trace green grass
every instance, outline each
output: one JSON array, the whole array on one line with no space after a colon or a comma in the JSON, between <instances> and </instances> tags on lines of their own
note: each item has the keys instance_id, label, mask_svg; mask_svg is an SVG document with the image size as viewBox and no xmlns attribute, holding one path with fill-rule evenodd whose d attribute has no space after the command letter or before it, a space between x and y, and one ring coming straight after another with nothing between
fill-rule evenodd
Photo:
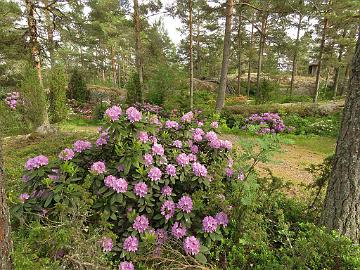
<instances>
[{"instance_id":1,"label":"green grass","mask_svg":"<svg viewBox=\"0 0 360 270\"><path fill-rule=\"evenodd\" d=\"M285 135L285 138L289 139L290 143L294 143L293 144L311 151L319 153L324 154L327 156L333 154L335 150L336 144L336 138L332 137L327 137L311 135L312 136L306 135L292 135L288 134L290 135Z\"/></svg>"}]
</instances>

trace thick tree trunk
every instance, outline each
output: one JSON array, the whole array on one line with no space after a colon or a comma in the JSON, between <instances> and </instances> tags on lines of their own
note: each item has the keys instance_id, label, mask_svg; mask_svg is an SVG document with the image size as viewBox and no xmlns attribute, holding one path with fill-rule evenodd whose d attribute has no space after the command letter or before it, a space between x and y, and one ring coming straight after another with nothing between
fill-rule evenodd
<instances>
[{"instance_id":1,"label":"thick tree trunk","mask_svg":"<svg viewBox=\"0 0 360 270\"><path fill-rule=\"evenodd\" d=\"M260 38L259 42L258 61L257 77L256 86L256 103L259 103L261 99L262 93L261 94L260 84L262 68L263 55L264 47L266 41L265 36L266 27L267 15L263 15L262 17L261 28Z\"/></svg>"},{"instance_id":2,"label":"thick tree trunk","mask_svg":"<svg viewBox=\"0 0 360 270\"><path fill-rule=\"evenodd\" d=\"M338 138L335 157L330 180L328 186L321 221L328 229L335 229L352 239L355 243L360 243L360 155L360 62L360 32L353 60L349 86L349 92L345 104L341 126L340 134Z\"/></svg>"},{"instance_id":3,"label":"thick tree trunk","mask_svg":"<svg viewBox=\"0 0 360 270\"><path fill-rule=\"evenodd\" d=\"M241 93L241 77L242 69L241 71L242 55L242 30L241 32L242 24L242 11L241 0L240 3L238 19L238 69L237 88L237 92L240 97Z\"/></svg>"},{"instance_id":4,"label":"thick tree trunk","mask_svg":"<svg viewBox=\"0 0 360 270\"><path fill-rule=\"evenodd\" d=\"M252 22L252 24L250 38L249 58L248 61L248 68L247 85L247 94L248 98L250 96L251 84L251 66L252 56L253 42L254 26Z\"/></svg>"},{"instance_id":5,"label":"thick tree trunk","mask_svg":"<svg viewBox=\"0 0 360 270\"><path fill-rule=\"evenodd\" d=\"M342 58L344 51L345 47L344 44L342 44L340 45L339 54L337 60L338 60L338 64L336 68L335 69L334 81L333 90L333 98L336 98L338 89L340 73L340 70ZM346 30L344 30L343 33L342 37L345 38L346 36Z\"/></svg>"},{"instance_id":6,"label":"thick tree trunk","mask_svg":"<svg viewBox=\"0 0 360 270\"><path fill-rule=\"evenodd\" d=\"M299 13L299 19L297 29L297 34L296 39L294 57L293 55L292 70L291 80L290 89L290 96L292 96L294 87L295 80L295 76L297 71L297 60L299 43L301 27L303 16L303 15Z\"/></svg>"},{"instance_id":7,"label":"thick tree trunk","mask_svg":"<svg viewBox=\"0 0 360 270\"><path fill-rule=\"evenodd\" d=\"M316 103L318 102L319 91L320 85L320 77L322 65L322 61L325 44L326 37L328 25L328 19L326 13L325 15L323 25L322 35L321 40L319 51L318 62L318 66L316 76L315 87L315 91L313 99L313 102ZM327 3L327 5L330 5L330 0Z\"/></svg>"},{"instance_id":8,"label":"thick tree trunk","mask_svg":"<svg viewBox=\"0 0 360 270\"><path fill-rule=\"evenodd\" d=\"M2 142L0 137L0 270L9 270L13 269L10 255L12 250L12 244L10 230L10 218L6 200L5 185L4 181L2 155L3 157L2 146L1 144Z\"/></svg>"},{"instance_id":9,"label":"thick tree trunk","mask_svg":"<svg viewBox=\"0 0 360 270\"><path fill-rule=\"evenodd\" d=\"M134 6L134 11L133 18L134 16L135 34L135 46L136 62L136 66L139 79L139 83L138 96L140 102L143 103L144 99L143 90L143 63L142 59L141 38L140 18L139 11L139 5L138 0L133 0Z\"/></svg>"},{"instance_id":10,"label":"thick tree trunk","mask_svg":"<svg viewBox=\"0 0 360 270\"><path fill-rule=\"evenodd\" d=\"M233 8L234 4L233 0L227 0L226 5L226 16L225 31L224 40L223 57L222 64L220 81L216 103L216 111L220 112L224 106L225 98L225 94L227 83L227 77L229 60L231 41L231 30L232 20Z\"/></svg>"},{"instance_id":11,"label":"thick tree trunk","mask_svg":"<svg viewBox=\"0 0 360 270\"><path fill-rule=\"evenodd\" d=\"M193 79L193 70L194 72L193 63L193 38L192 19L192 0L189 0L188 4L189 6L189 20L188 24L189 30L189 86L190 106L191 111L193 108L193 92L194 88Z\"/></svg>"}]
</instances>

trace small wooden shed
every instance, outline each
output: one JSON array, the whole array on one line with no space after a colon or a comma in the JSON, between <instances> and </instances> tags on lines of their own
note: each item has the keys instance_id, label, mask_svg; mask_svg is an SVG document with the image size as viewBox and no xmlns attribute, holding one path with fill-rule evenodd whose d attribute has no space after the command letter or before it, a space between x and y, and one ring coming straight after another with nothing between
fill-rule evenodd
<instances>
[{"instance_id":1,"label":"small wooden shed","mask_svg":"<svg viewBox=\"0 0 360 270\"><path fill-rule=\"evenodd\" d=\"M319 66L318 62L311 62L313 63L309 63L308 70L308 74L312 76L316 76L317 71Z\"/></svg>"}]
</instances>

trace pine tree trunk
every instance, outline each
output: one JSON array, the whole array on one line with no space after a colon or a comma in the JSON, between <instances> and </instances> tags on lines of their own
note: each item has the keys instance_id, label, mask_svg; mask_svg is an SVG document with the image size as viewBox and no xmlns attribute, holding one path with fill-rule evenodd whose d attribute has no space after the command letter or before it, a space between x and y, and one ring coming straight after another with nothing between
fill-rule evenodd
<instances>
[{"instance_id":1,"label":"pine tree trunk","mask_svg":"<svg viewBox=\"0 0 360 270\"><path fill-rule=\"evenodd\" d=\"M342 85L341 86L339 95L342 96L343 96L344 92L347 93L348 87L349 73L350 69L349 64L347 64L345 70L344 78L342 82Z\"/></svg>"},{"instance_id":2,"label":"pine tree trunk","mask_svg":"<svg viewBox=\"0 0 360 270\"><path fill-rule=\"evenodd\" d=\"M189 0L188 4L189 6L189 26L188 24L189 30L189 86L190 106L191 111L193 108L193 87L194 89L193 80L193 70L194 72L193 63L193 38L192 19L192 0Z\"/></svg>"},{"instance_id":3,"label":"pine tree trunk","mask_svg":"<svg viewBox=\"0 0 360 270\"><path fill-rule=\"evenodd\" d=\"M360 78L360 32L359 34L355 54L353 59L349 87L349 92L345 104L339 137L338 136L336 151L330 180L328 186L321 221L328 229L335 229L352 239L356 243L360 243L360 172Z\"/></svg>"},{"instance_id":4,"label":"pine tree trunk","mask_svg":"<svg viewBox=\"0 0 360 270\"><path fill-rule=\"evenodd\" d=\"M338 64L336 68L335 69L334 81L333 90L333 98L335 99L337 95L338 88L339 82L340 73L340 69L342 58L344 51L345 47L342 43L340 46L339 53L337 60L338 60ZM346 30L344 30L343 33L342 37L345 38L346 36Z\"/></svg>"},{"instance_id":5,"label":"pine tree trunk","mask_svg":"<svg viewBox=\"0 0 360 270\"><path fill-rule=\"evenodd\" d=\"M290 89L290 96L294 95L293 94L294 85L295 81L295 77L297 70L297 60L299 43L301 27L302 20L303 18L302 14L299 14L299 19L297 29L296 43L295 50L293 58L292 67L292 71Z\"/></svg>"},{"instance_id":6,"label":"pine tree trunk","mask_svg":"<svg viewBox=\"0 0 360 270\"><path fill-rule=\"evenodd\" d=\"M238 69L237 88L237 92L240 97L241 93L241 74L242 72L241 67L242 59L241 55L242 47L242 33L241 29L242 25L242 10L241 1L240 3L238 19Z\"/></svg>"},{"instance_id":7,"label":"pine tree trunk","mask_svg":"<svg viewBox=\"0 0 360 270\"><path fill-rule=\"evenodd\" d=\"M0 138L0 270L9 270L13 269L10 255L12 251L12 244L10 230L10 218L6 200L5 185L4 181L2 155L3 157L2 146L1 144L2 142Z\"/></svg>"},{"instance_id":8,"label":"pine tree trunk","mask_svg":"<svg viewBox=\"0 0 360 270\"><path fill-rule=\"evenodd\" d=\"M54 39L54 30L53 23L50 17L49 10L46 8L44 10L45 16L45 20L47 35L48 39L47 41L49 54L50 56L50 62L52 68L55 64L55 59L54 52L55 48ZM48 0L43 0L43 3L45 7L49 6L48 5Z\"/></svg>"},{"instance_id":9,"label":"pine tree trunk","mask_svg":"<svg viewBox=\"0 0 360 270\"><path fill-rule=\"evenodd\" d=\"M195 77L200 77L201 73L201 60L200 43L200 21L199 17L200 15L198 11L197 17L198 15L197 26L196 44L196 68Z\"/></svg>"},{"instance_id":10,"label":"pine tree trunk","mask_svg":"<svg viewBox=\"0 0 360 270\"><path fill-rule=\"evenodd\" d=\"M134 15L133 13L135 28L135 44L136 64L137 71L139 78L139 82L138 97L140 102L143 103L144 99L143 90L143 63L142 58L141 39L140 20L138 0L133 0L134 6Z\"/></svg>"},{"instance_id":11,"label":"pine tree trunk","mask_svg":"<svg viewBox=\"0 0 360 270\"><path fill-rule=\"evenodd\" d=\"M225 31L224 40L223 57L222 64L220 81L216 103L216 112L220 112L224 106L225 99L225 95L227 84L227 77L229 60L231 41L231 29L232 21L233 7L234 3L233 0L227 0L226 5L226 16Z\"/></svg>"},{"instance_id":12,"label":"pine tree trunk","mask_svg":"<svg viewBox=\"0 0 360 270\"><path fill-rule=\"evenodd\" d=\"M265 36L267 15L265 15L262 16L261 29L260 38L259 42L258 61L257 77L256 86L256 103L259 103L262 95L260 87L260 83L262 68L263 54L265 42Z\"/></svg>"},{"instance_id":13,"label":"pine tree trunk","mask_svg":"<svg viewBox=\"0 0 360 270\"><path fill-rule=\"evenodd\" d=\"M328 23L328 19L325 14L323 25L322 35L321 40L319 51L318 62L318 66L316 76L315 87L315 91L313 99L313 102L316 103L318 102L319 91L320 87L320 77L322 65L322 61L325 44L326 35L327 33ZM330 5L330 1L326 4L329 5Z\"/></svg>"},{"instance_id":14,"label":"pine tree trunk","mask_svg":"<svg viewBox=\"0 0 360 270\"><path fill-rule=\"evenodd\" d=\"M116 66L115 51L114 46L111 46L111 55L112 71L112 83L113 87L116 87Z\"/></svg>"},{"instance_id":15,"label":"pine tree trunk","mask_svg":"<svg viewBox=\"0 0 360 270\"><path fill-rule=\"evenodd\" d=\"M247 94L248 98L250 96L251 84L251 66L252 56L253 42L254 26L252 22L252 24L250 38L249 58L248 61L248 69L247 86Z\"/></svg>"}]
</instances>

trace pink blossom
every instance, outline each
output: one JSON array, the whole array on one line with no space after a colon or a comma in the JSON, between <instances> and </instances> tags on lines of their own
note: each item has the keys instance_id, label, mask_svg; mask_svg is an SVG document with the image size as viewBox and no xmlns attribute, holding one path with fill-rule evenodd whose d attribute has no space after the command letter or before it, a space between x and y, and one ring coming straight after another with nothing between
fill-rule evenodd
<instances>
[{"instance_id":1,"label":"pink blossom","mask_svg":"<svg viewBox=\"0 0 360 270\"><path fill-rule=\"evenodd\" d=\"M223 225L221 226L226 227L228 224L228 218L227 214L223 212L220 212L216 214L215 218L218 224L219 225Z\"/></svg>"},{"instance_id":2,"label":"pink blossom","mask_svg":"<svg viewBox=\"0 0 360 270\"><path fill-rule=\"evenodd\" d=\"M27 193L22 193L21 195L20 193L19 200L23 203L30 198L30 195Z\"/></svg>"},{"instance_id":3,"label":"pink blossom","mask_svg":"<svg viewBox=\"0 0 360 270\"><path fill-rule=\"evenodd\" d=\"M138 133L138 139L143 143L144 143L148 142L149 138L147 132L142 132L144 131Z\"/></svg>"},{"instance_id":4,"label":"pink blossom","mask_svg":"<svg viewBox=\"0 0 360 270\"><path fill-rule=\"evenodd\" d=\"M112 122L119 120L119 118L122 113L122 111L120 107L118 106L113 106L109 108L105 111L105 115L110 118Z\"/></svg>"},{"instance_id":5,"label":"pink blossom","mask_svg":"<svg viewBox=\"0 0 360 270\"><path fill-rule=\"evenodd\" d=\"M192 113L191 111L187 113L182 116L181 121L184 122L189 122L187 123L191 122L194 116L193 111Z\"/></svg>"},{"instance_id":6,"label":"pink blossom","mask_svg":"<svg viewBox=\"0 0 360 270\"><path fill-rule=\"evenodd\" d=\"M171 176L176 176L176 167L174 165L170 164L169 163L166 167L166 173Z\"/></svg>"},{"instance_id":7,"label":"pink blossom","mask_svg":"<svg viewBox=\"0 0 360 270\"><path fill-rule=\"evenodd\" d=\"M139 232L140 233L142 233L146 231L149 226L149 222L148 218L144 215L141 215L136 217L133 224L133 228Z\"/></svg>"},{"instance_id":8,"label":"pink blossom","mask_svg":"<svg viewBox=\"0 0 360 270\"><path fill-rule=\"evenodd\" d=\"M138 246L139 242L137 238L138 237L132 236L128 236L124 241L123 247L125 251L132 252L136 252L138 250Z\"/></svg>"},{"instance_id":9,"label":"pink blossom","mask_svg":"<svg viewBox=\"0 0 360 270\"><path fill-rule=\"evenodd\" d=\"M161 179L162 173L160 169L156 167L152 167L148 173L148 177L153 181L159 180Z\"/></svg>"},{"instance_id":10,"label":"pink blossom","mask_svg":"<svg viewBox=\"0 0 360 270\"><path fill-rule=\"evenodd\" d=\"M180 239L185 236L187 231L185 226L182 224L178 222L175 222L173 226L172 227L171 232L173 236L177 239Z\"/></svg>"},{"instance_id":11,"label":"pink blossom","mask_svg":"<svg viewBox=\"0 0 360 270\"><path fill-rule=\"evenodd\" d=\"M107 237L103 237L99 242L103 249L103 252L110 252L112 250L113 246L113 242L111 238Z\"/></svg>"},{"instance_id":12,"label":"pink blossom","mask_svg":"<svg viewBox=\"0 0 360 270\"><path fill-rule=\"evenodd\" d=\"M162 195L167 196L171 196L172 192L172 188L170 186L166 185L167 186L164 186L161 190Z\"/></svg>"},{"instance_id":13,"label":"pink blossom","mask_svg":"<svg viewBox=\"0 0 360 270\"><path fill-rule=\"evenodd\" d=\"M176 159L177 163L183 167L184 167L189 164L189 160L188 156L184 153L182 153L178 155Z\"/></svg>"},{"instance_id":14,"label":"pink blossom","mask_svg":"<svg viewBox=\"0 0 360 270\"><path fill-rule=\"evenodd\" d=\"M135 270L133 263L131 262L123 261L125 262L121 262L119 266L119 270Z\"/></svg>"},{"instance_id":15,"label":"pink blossom","mask_svg":"<svg viewBox=\"0 0 360 270\"><path fill-rule=\"evenodd\" d=\"M106 167L104 162L100 161L98 161L94 163L91 166L90 171L95 174L101 174L105 172L106 171Z\"/></svg>"},{"instance_id":16,"label":"pink blossom","mask_svg":"<svg viewBox=\"0 0 360 270\"><path fill-rule=\"evenodd\" d=\"M59 157L62 160L66 161L71 160L74 156L75 154L73 150L68 148L65 148L64 150L60 152Z\"/></svg>"},{"instance_id":17,"label":"pink blossom","mask_svg":"<svg viewBox=\"0 0 360 270\"><path fill-rule=\"evenodd\" d=\"M40 168L40 167L48 165L49 161L47 157L43 155L40 155L33 158L28 159L25 165L25 167L27 170L31 170Z\"/></svg>"},{"instance_id":18,"label":"pink blossom","mask_svg":"<svg viewBox=\"0 0 360 270\"><path fill-rule=\"evenodd\" d=\"M81 153L82 152L86 150L91 148L92 146L90 142L89 141L79 140L75 142L73 146L75 152Z\"/></svg>"},{"instance_id":19,"label":"pink blossom","mask_svg":"<svg viewBox=\"0 0 360 270\"><path fill-rule=\"evenodd\" d=\"M166 218L164 219L168 220L174 215L175 211L175 207L176 207L174 202L170 200L166 200L161 207L161 214Z\"/></svg>"},{"instance_id":20,"label":"pink blossom","mask_svg":"<svg viewBox=\"0 0 360 270\"><path fill-rule=\"evenodd\" d=\"M146 153L143 158L144 158L144 162L145 166L151 166L149 165L153 164L153 156L151 154L147 153Z\"/></svg>"},{"instance_id":21,"label":"pink blossom","mask_svg":"<svg viewBox=\"0 0 360 270\"><path fill-rule=\"evenodd\" d=\"M173 146L175 146L177 148L181 149L182 147L183 146L181 141L180 140L176 140L173 142Z\"/></svg>"},{"instance_id":22,"label":"pink blossom","mask_svg":"<svg viewBox=\"0 0 360 270\"><path fill-rule=\"evenodd\" d=\"M182 196L177 204L177 208L183 211L183 212L190 213L192 211L193 205L192 200L190 196Z\"/></svg>"},{"instance_id":23,"label":"pink blossom","mask_svg":"<svg viewBox=\"0 0 360 270\"><path fill-rule=\"evenodd\" d=\"M192 168L195 175L199 177L199 176L204 177L208 176L207 175L207 170L205 166L197 162L195 162L192 164Z\"/></svg>"},{"instance_id":24,"label":"pink blossom","mask_svg":"<svg viewBox=\"0 0 360 270\"><path fill-rule=\"evenodd\" d=\"M210 216L206 216L202 221L203 231L207 233L212 233L216 231L218 224L216 219Z\"/></svg>"},{"instance_id":25,"label":"pink blossom","mask_svg":"<svg viewBox=\"0 0 360 270\"><path fill-rule=\"evenodd\" d=\"M154 143L152 147L153 154L159 155L160 156L164 155L164 149L162 145L157 143Z\"/></svg>"},{"instance_id":26,"label":"pink blossom","mask_svg":"<svg viewBox=\"0 0 360 270\"><path fill-rule=\"evenodd\" d=\"M217 126L219 126L217 121L215 121L211 123L211 127L215 129L219 127Z\"/></svg>"},{"instance_id":27,"label":"pink blossom","mask_svg":"<svg viewBox=\"0 0 360 270\"><path fill-rule=\"evenodd\" d=\"M189 236L191 237L186 237L183 244L184 250L186 254L195 256L196 255L200 252L200 241L196 238L193 236Z\"/></svg>"},{"instance_id":28,"label":"pink blossom","mask_svg":"<svg viewBox=\"0 0 360 270\"><path fill-rule=\"evenodd\" d=\"M147 195L148 188L146 184L147 183L142 182L138 182L140 183L135 184L134 189L134 193L141 198L145 197L146 193Z\"/></svg>"},{"instance_id":29,"label":"pink blossom","mask_svg":"<svg viewBox=\"0 0 360 270\"><path fill-rule=\"evenodd\" d=\"M127 117L131 123L137 122L141 120L142 119L142 115L140 111L139 111L134 107L129 107L126 111Z\"/></svg>"}]
</instances>

